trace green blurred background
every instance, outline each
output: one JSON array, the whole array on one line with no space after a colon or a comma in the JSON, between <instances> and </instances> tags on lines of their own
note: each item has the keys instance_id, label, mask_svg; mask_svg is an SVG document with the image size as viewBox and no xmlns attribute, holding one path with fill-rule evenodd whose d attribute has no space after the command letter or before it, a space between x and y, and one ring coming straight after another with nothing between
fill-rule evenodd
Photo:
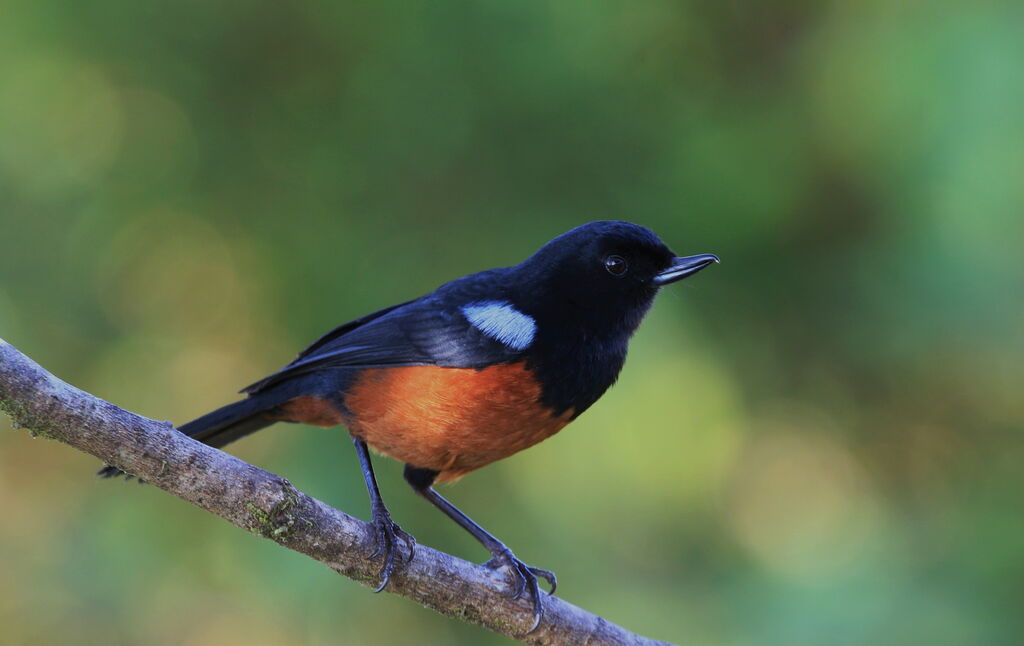
<instances>
[{"instance_id":1,"label":"green blurred background","mask_svg":"<svg viewBox=\"0 0 1024 646\"><path fill-rule=\"evenodd\" d=\"M1024 412L1024 244L1024 7L1018 2L682 2L652 1L280 3L5 1L0 14L0 334L62 378L143 415L181 422L231 400L237 389L281 365L319 333L368 311L419 295L455 276L520 260L549 238L589 219L626 219L651 226L680 253L718 252L725 262L665 293L638 334L619 385L570 428L542 445L448 487L445 493L532 564L558 571L563 597L645 635L697 645L1020 644L1024 639L1024 515L1021 504ZM0 419L0 621L3 644L161 645L498 644L507 640L360 586L152 488L94 480L97 460L10 429ZM363 519L368 505L355 458L342 431L279 426L230 449ZM394 516L422 542L481 562L487 555L468 536L407 490L396 463L378 459L378 475Z\"/></svg>"}]
</instances>

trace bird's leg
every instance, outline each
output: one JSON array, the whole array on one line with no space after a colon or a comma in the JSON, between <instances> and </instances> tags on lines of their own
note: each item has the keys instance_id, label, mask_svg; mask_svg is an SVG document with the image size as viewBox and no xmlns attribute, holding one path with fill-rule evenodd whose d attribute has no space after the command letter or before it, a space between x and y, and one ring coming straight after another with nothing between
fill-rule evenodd
<instances>
[{"instance_id":1,"label":"bird's leg","mask_svg":"<svg viewBox=\"0 0 1024 646\"><path fill-rule=\"evenodd\" d=\"M492 558L485 564L492 569L507 565L514 579L512 599L520 598L528 587L534 601L534 623L529 632L533 631L539 625L543 607L537 576L545 579L551 587L549 595L554 594L557 584L557 578L553 572L529 566L517 558L507 546L476 523L455 506L435 491L431 486L439 472L405 465L404 475L407 481L417 493L433 504L478 540L492 554Z\"/></svg>"},{"instance_id":2,"label":"bird's leg","mask_svg":"<svg viewBox=\"0 0 1024 646\"><path fill-rule=\"evenodd\" d=\"M381 583L373 592L379 592L384 589L394 569L394 559L397 539L401 537L409 550L409 559L411 560L415 547L415 539L393 521L380 495L366 443L353 435L353 441L361 466L365 482L370 496L372 520L377 536L377 548L370 557L371 559L384 555L384 562L379 574Z\"/></svg>"}]
</instances>

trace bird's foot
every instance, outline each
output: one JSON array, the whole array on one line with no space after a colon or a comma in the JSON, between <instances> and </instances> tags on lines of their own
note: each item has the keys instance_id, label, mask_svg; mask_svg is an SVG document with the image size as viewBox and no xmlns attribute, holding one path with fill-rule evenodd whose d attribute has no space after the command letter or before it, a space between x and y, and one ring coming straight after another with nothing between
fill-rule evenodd
<instances>
[{"instance_id":1,"label":"bird's foot","mask_svg":"<svg viewBox=\"0 0 1024 646\"><path fill-rule=\"evenodd\" d=\"M385 588L395 567L395 556L398 538L406 544L409 554L407 562L411 561L415 550L416 541L414 537L402 530L400 526L392 520L387 509L382 506L373 508L373 524L377 538L377 547L369 558L374 559L383 555L384 562L379 573L380 584L373 592L378 593Z\"/></svg>"},{"instance_id":2,"label":"bird's foot","mask_svg":"<svg viewBox=\"0 0 1024 646\"><path fill-rule=\"evenodd\" d=\"M533 599L534 613L534 622L528 633L533 632L539 625L543 611L543 605L538 577L542 578L547 581L550 586L549 596L554 594L557 586L557 577L553 572L530 566L520 560L506 547L502 546L501 550L494 552L493 558L486 562L485 566L495 569L507 566L512 574L514 592L510 595L513 600L520 598L528 588Z\"/></svg>"}]
</instances>

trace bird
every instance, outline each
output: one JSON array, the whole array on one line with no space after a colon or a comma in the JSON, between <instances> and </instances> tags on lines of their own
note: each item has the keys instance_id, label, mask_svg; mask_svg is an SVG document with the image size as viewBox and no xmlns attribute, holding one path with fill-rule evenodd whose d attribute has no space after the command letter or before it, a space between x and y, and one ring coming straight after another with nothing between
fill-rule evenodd
<instances>
[{"instance_id":1,"label":"bird","mask_svg":"<svg viewBox=\"0 0 1024 646\"><path fill-rule=\"evenodd\" d=\"M368 491L377 547L369 558L382 558L377 591L384 589L395 569L398 540L413 552L416 540L393 520L379 492L369 449L404 463L404 478L414 491L471 534L491 553L490 568L506 567L513 599L530 592L535 630L544 610L538 578L546 580L553 595L558 582L554 572L524 564L506 545L439 494L433 485L452 481L549 438L590 408L616 381L626 358L628 343L661 288L697 273L720 259L711 253L679 257L647 227L622 221L594 221L557 236L519 264L471 274L446 283L424 296L370 313L331 330L313 342L286 366L239 391L247 396L179 427L178 431L218 449L277 422L348 428ZM128 474L109 464L98 473L105 478Z\"/></svg>"}]
</instances>

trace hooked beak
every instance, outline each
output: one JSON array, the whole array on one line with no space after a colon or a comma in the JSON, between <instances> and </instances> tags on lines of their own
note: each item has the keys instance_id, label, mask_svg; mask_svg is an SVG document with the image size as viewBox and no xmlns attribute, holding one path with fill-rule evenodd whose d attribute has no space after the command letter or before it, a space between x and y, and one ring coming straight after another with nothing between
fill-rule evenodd
<instances>
[{"instance_id":1,"label":"hooked beak","mask_svg":"<svg viewBox=\"0 0 1024 646\"><path fill-rule=\"evenodd\" d=\"M701 254L687 257L675 257L668 268L655 275L653 282L655 285L660 286L675 282L698 272L711 264L720 262L719 258L713 254Z\"/></svg>"}]
</instances>

